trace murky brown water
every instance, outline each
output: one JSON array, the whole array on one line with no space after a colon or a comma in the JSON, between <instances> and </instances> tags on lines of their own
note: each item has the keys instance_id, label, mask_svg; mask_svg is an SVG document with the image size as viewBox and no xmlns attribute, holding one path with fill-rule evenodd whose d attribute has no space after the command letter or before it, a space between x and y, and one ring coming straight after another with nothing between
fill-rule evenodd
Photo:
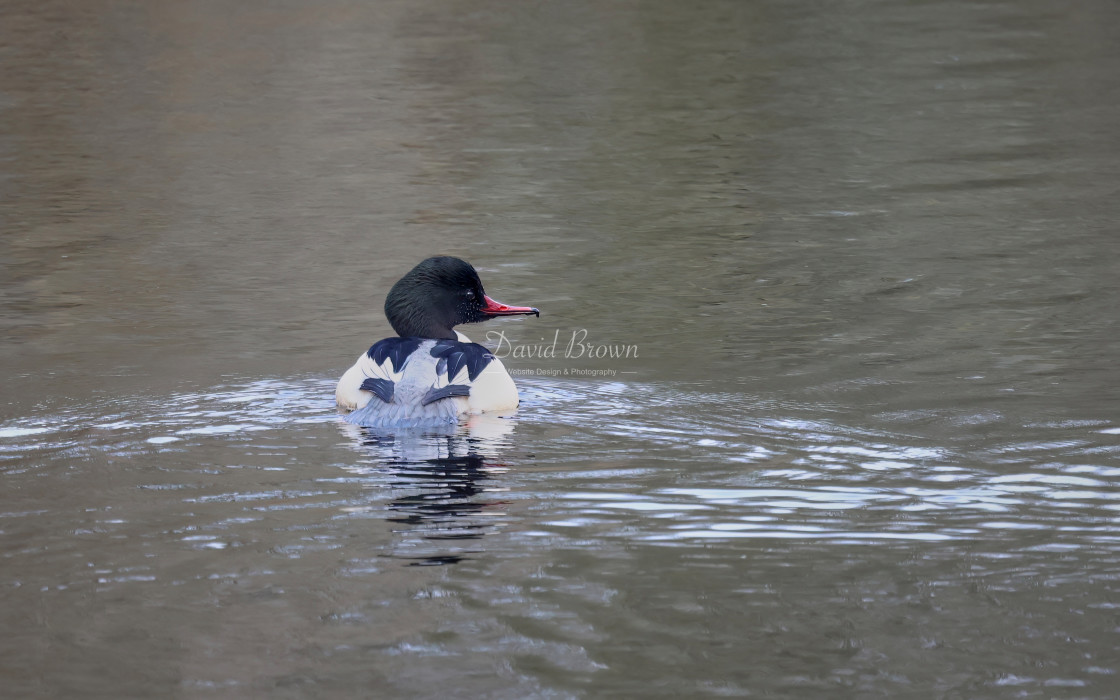
<instances>
[{"instance_id":1,"label":"murky brown water","mask_svg":"<svg viewBox=\"0 0 1120 700\"><path fill-rule=\"evenodd\" d=\"M0 22L0 508L0 668L4 697L783 697L1110 698L1120 696L1120 297L1118 290L1120 146L1120 5L1108 2L560 3L16 2ZM434 435L377 435L341 424L333 407L333 381L361 350L390 331L379 310L387 286L419 259L439 251L472 260L497 299L540 306L543 316L463 329L494 347L503 332L524 401L518 414ZM637 346L631 358L564 357L573 334L588 345Z\"/></svg>"}]
</instances>

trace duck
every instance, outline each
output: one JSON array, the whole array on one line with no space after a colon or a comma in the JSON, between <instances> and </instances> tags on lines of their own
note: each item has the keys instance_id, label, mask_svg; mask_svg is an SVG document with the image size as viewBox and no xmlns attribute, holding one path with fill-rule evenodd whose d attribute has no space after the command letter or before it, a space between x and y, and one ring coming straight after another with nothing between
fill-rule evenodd
<instances>
[{"instance_id":1,"label":"duck","mask_svg":"<svg viewBox=\"0 0 1120 700\"><path fill-rule=\"evenodd\" d=\"M454 329L456 325L481 322L504 316L541 315L537 307L507 305L488 297L476 269L464 260L449 256L434 256L420 262L392 286L385 299L384 313L396 335L376 342L343 374L336 387L336 403L345 413L346 422L361 426L436 426L457 422L461 416L511 410L520 404L516 386L500 359L487 349Z\"/></svg>"}]
</instances>

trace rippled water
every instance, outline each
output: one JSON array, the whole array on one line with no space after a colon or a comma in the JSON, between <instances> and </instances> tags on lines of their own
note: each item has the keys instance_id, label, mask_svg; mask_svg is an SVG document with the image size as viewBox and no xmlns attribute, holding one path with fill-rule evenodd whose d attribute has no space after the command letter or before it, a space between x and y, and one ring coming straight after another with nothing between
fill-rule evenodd
<instances>
[{"instance_id":1,"label":"rippled water","mask_svg":"<svg viewBox=\"0 0 1120 700\"><path fill-rule=\"evenodd\" d=\"M428 696L482 694L499 697L582 694L913 693L987 694L1000 689L1109 689L1116 665L1120 427L1106 421L1038 424L1028 442L977 447L965 442L940 444L907 431L845 425L843 413L694 385L523 379L524 405L514 416L486 418L440 433L379 434L342 423L331 403L331 379L303 378L230 385L214 392L81 406L3 427L5 618L11 631L5 654L21 691L142 694L160 688L195 694L378 692ZM121 648L144 649L122 659Z\"/></svg>"},{"instance_id":2,"label":"rippled water","mask_svg":"<svg viewBox=\"0 0 1120 700\"><path fill-rule=\"evenodd\" d=\"M82 3L15 1L0 24L0 579L0 674L4 697L776 697L1111 698L1120 696L1120 330L1117 309L1120 12L1114 3L948 2L468 3ZM503 353L523 395L520 410L434 431L377 432L345 424L333 404L333 383L359 352L390 331L379 310L386 288L416 261L436 252L471 259L497 299L541 308L540 319L505 319L462 330ZM633 352L592 357L582 344Z\"/></svg>"}]
</instances>

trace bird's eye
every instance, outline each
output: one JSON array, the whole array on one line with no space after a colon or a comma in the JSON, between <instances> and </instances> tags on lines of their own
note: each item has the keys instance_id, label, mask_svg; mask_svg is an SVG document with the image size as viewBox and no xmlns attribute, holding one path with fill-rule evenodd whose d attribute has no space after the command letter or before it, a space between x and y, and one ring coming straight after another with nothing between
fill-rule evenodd
<instances>
[{"instance_id":1,"label":"bird's eye","mask_svg":"<svg viewBox=\"0 0 1120 700\"><path fill-rule=\"evenodd\" d=\"M472 290L467 290L464 295L466 299L470 300L474 300L476 297L475 292Z\"/></svg>"}]
</instances>

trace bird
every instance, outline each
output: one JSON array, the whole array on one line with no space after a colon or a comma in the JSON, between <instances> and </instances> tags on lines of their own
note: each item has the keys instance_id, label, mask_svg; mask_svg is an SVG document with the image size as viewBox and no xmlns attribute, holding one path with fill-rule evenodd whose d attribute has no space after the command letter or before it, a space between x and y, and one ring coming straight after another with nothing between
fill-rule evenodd
<instances>
[{"instance_id":1,"label":"bird","mask_svg":"<svg viewBox=\"0 0 1120 700\"><path fill-rule=\"evenodd\" d=\"M452 256L434 256L420 262L392 286L385 300L384 313L397 336L375 342L343 375L336 386L336 403L347 412L345 421L359 426L416 427L444 425L456 422L463 415L515 409L519 402L516 386L499 358L455 329L455 325L480 322L503 316L524 315L541 316L538 308L503 304L486 295L477 271L468 262Z\"/></svg>"}]
</instances>

